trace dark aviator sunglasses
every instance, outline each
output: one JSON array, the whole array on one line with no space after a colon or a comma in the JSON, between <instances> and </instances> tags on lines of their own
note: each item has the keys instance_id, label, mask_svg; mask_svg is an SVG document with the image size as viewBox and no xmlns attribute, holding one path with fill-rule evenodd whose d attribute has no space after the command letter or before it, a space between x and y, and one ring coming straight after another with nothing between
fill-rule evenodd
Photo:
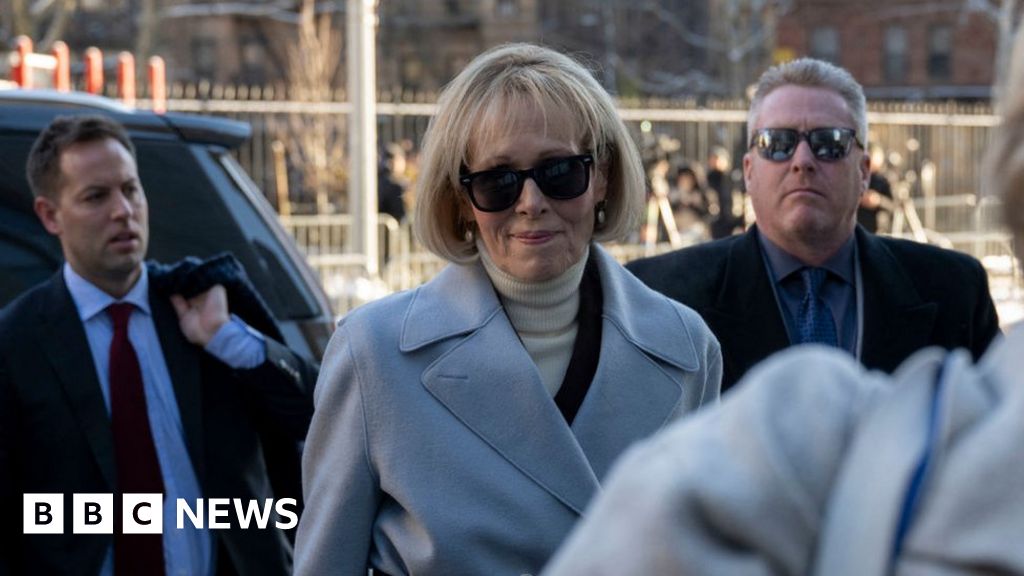
<instances>
[{"instance_id":1,"label":"dark aviator sunglasses","mask_svg":"<svg viewBox=\"0 0 1024 576\"><path fill-rule=\"evenodd\" d=\"M854 143L863 149L863 145L857 137L855 130L848 128L825 128L813 129L805 132L786 128L763 128L755 132L750 143L750 148L756 148L761 157L772 162L784 162L792 158L801 140L805 140L816 159L826 162L834 162L844 159L849 153Z\"/></svg>"},{"instance_id":2,"label":"dark aviator sunglasses","mask_svg":"<svg viewBox=\"0 0 1024 576\"><path fill-rule=\"evenodd\" d=\"M532 178L540 191L547 197L558 200L569 200L581 196L589 187L591 166L595 160L590 153L572 156L549 159L537 166L524 170L516 170L505 168L487 170L461 175L459 181L467 193L474 207L483 212L499 212L514 206L521 195L526 179Z\"/></svg>"}]
</instances>

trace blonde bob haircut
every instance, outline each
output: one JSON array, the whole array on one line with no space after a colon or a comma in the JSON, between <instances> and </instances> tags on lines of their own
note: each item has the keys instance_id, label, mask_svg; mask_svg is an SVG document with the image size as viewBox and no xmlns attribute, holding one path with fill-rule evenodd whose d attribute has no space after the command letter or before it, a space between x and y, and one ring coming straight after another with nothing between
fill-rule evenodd
<instances>
[{"instance_id":1,"label":"blonde bob haircut","mask_svg":"<svg viewBox=\"0 0 1024 576\"><path fill-rule=\"evenodd\" d=\"M1015 246L1018 257L1024 257L1021 249L1024 244L1024 25L1017 32L1007 67L1004 71L1005 82L998 92L997 108L1002 116L1002 124L995 129L994 137L986 152L981 185L983 195L1001 198L1003 202L1004 219L1015 238Z\"/></svg>"},{"instance_id":2,"label":"blonde bob haircut","mask_svg":"<svg viewBox=\"0 0 1024 576\"><path fill-rule=\"evenodd\" d=\"M516 126L497 122L498 118L514 120L517 115L511 111L534 105L547 119L554 118L568 126L581 152L592 153L595 159L595 179L604 177L606 184L604 226L595 227L593 241L619 240L634 230L644 201L645 179L639 153L610 96L580 63L554 50L531 44L508 44L490 50L476 57L441 93L436 114L431 121L423 140L420 175L418 179L414 228L419 239L430 251L453 263L469 263L478 257L474 235L475 225L466 218L471 208L458 177L471 164L470 147L500 131L506 134Z\"/></svg>"}]
</instances>

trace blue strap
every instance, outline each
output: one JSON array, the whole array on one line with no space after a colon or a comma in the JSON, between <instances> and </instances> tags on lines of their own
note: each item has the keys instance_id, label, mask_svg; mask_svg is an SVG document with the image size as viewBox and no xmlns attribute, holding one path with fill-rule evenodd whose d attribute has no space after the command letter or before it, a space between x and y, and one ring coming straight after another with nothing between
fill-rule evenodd
<instances>
[{"instance_id":1,"label":"blue strap","mask_svg":"<svg viewBox=\"0 0 1024 576\"><path fill-rule=\"evenodd\" d=\"M942 389L946 369L950 355L947 355L937 370L933 384L933 391L929 417L928 432L921 456L908 485L900 515L890 559L890 574L895 567L895 563L902 551L903 544L912 523L918 505L924 493L924 487L927 475L931 464L935 446L938 440L941 409Z\"/></svg>"}]
</instances>

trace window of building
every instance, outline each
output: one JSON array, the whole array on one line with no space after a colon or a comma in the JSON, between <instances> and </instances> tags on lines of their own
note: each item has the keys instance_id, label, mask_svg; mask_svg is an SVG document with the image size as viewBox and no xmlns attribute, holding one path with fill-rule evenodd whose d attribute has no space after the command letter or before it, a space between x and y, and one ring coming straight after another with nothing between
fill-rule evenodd
<instances>
[{"instance_id":1,"label":"window of building","mask_svg":"<svg viewBox=\"0 0 1024 576\"><path fill-rule=\"evenodd\" d=\"M908 42L906 28L899 26L886 27L884 38L884 54L883 63L885 81L892 83L906 83L908 70Z\"/></svg>"},{"instance_id":2,"label":"window of building","mask_svg":"<svg viewBox=\"0 0 1024 576\"><path fill-rule=\"evenodd\" d=\"M424 74L424 66L418 55L414 53L409 53L402 60L401 68L402 84L404 88L412 90L420 89L423 84Z\"/></svg>"},{"instance_id":3,"label":"window of building","mask_svg":"<svg viewBox=\"0 0 1024 576\"><path fill-rule=\"evenodd\" d=\"M115 11L124 10L126 4L125 0L80 0L79 9L84 12L90 12L105 11L109 13Z\"/></svg>"},{"instance_id":4,"label":"window of building","mask_svg":"<svg viewBox=\"0 0 1024 576\"><path fill-rule=\"evenodd\" d=\"M840 48L838 30L832 27L822 27L814 30L811 35L810 55L815 58L831 62L835 64L839 64L839 54Z\"/></svg>"},{"instance_id":5,"label":"window of building","mask_svg":"<svg viewBox=\"0 0 1024 576\"><path fill-rule=\"evenodd\" d=\"M457 15L461 13L461 8L459 0L446 0L445 4L446 10L448 15Z\"/></svg>"},{"instance_id":6,"label":"window of building","mask_svg":"<svg viewBox=\"0 0 1024 576\"><path fill-rule=\"evenodd\" d=\"M519 11L519 4L518 0L498 0L496 4L496 14L500 17L509 17L517 15Z\"/></svg>"},{"instance_id":7,"label":"window of building","mask_svg":"<svg viewBox=\"0 0 1024 576\"><path fill-rule=\"evenodd\" d=\"M196 78L212 79L216 70L216 40L210 37L197 37L192 40L192 59Z\"/></svg>"},{"instance_id":8,"label":"window of building","mask_svg":"<svg viewBox=\"0 0 1024 576\"><path fill-rule=\"evenodd\" d=\"M241 56L242 68L241 72L242 80L249 84L262 84L265 80L265 74L266 55L264 47L261 41L255 36L248 35L242 38L241 47Z\"/></svg>"},{"instance_id":9,"label":"window of building","mask_svg":"<svg viewBox=\"0 0 1024 576\"><path fill-rule=\"evenodd\" d=\"M929 32L928 75L932 80L945 80L950 78L952 63L951 59L953 36L951 27L947 25L932 27Z\"/></svg>"}]
</instances>

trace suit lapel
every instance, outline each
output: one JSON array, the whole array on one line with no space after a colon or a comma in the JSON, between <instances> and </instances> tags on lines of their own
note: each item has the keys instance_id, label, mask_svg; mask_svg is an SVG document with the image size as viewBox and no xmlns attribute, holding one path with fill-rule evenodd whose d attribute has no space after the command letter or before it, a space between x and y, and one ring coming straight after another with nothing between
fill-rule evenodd
<instances>
[{"instance_id":1,"label":"suit lapel","mask_svg":"<svg viewBox=\"0 0 1024 576\"><path fill-rule=\"evenodd\" d=\"M755 225L730 247L720 291L713 307L705 313L705 319L721 343L723 352L723 392L753 366L768 356L789 346L789 339L760 249Z\"/></svg>"},{"instance_id":2,"label":"suit lapel","mask_svg":"<svg viewBox=\"0 0 1024 576\"><path fill-rule=\"evenodd\" d=\"M857 227L857 236L863 286L863 339L862 360L865 366L890 371L915 351L928 345L937 312L937 304L923 300L900 264L880 239Z\"/></svg>"},{"instance_id":3,"label":"suit lapel","mask_svg":"<svg viewBox=\"0 0 1024 576\"><path fill-rule=\"evenodd\" d=\"M34 329L34 336L40 348L45 351L48 361L56 374L97 462L103 478L112 491L116 488L116 469L110 420L96 372L96 367L78 311L66 287L62 273L58 272L49 282L48 293L44 301L47 308L40 311L41 321Z\"/></svg>"},{"instance_id":4,"label":"suit lapel","mask_svg":"<svg viewBox=\"0 0 1024 576\"><path fill-rule=\"evenodd\" d=\"M166 296L160 294L152 288L154 284L151 277L149 299L153 317L153 321L172 383L184 432L185 443L194 469L201 486L205 487L205 462L203 444L202 401L200 356L193 345L186 340L181 333L177 317Z\"/></svg>"},{"instance_id":5,"label":"suit lapel","mask_svg":"<svg viewBox=\"0 0 1024 576\"><path fill-rule=\"evenodd\" d=\"M420 289L413 300L403 328L402 350L411 351L447 338L461 339L423 371L421 381L426 390L471 431L530 479L579 515L598 488L598 482L582 450L542 383L539 374L515 333L481 265L449 266L437 278ZM454 308L450 305L452 294L459 294L461 305Z\"/></svg>"}]
</instances>

